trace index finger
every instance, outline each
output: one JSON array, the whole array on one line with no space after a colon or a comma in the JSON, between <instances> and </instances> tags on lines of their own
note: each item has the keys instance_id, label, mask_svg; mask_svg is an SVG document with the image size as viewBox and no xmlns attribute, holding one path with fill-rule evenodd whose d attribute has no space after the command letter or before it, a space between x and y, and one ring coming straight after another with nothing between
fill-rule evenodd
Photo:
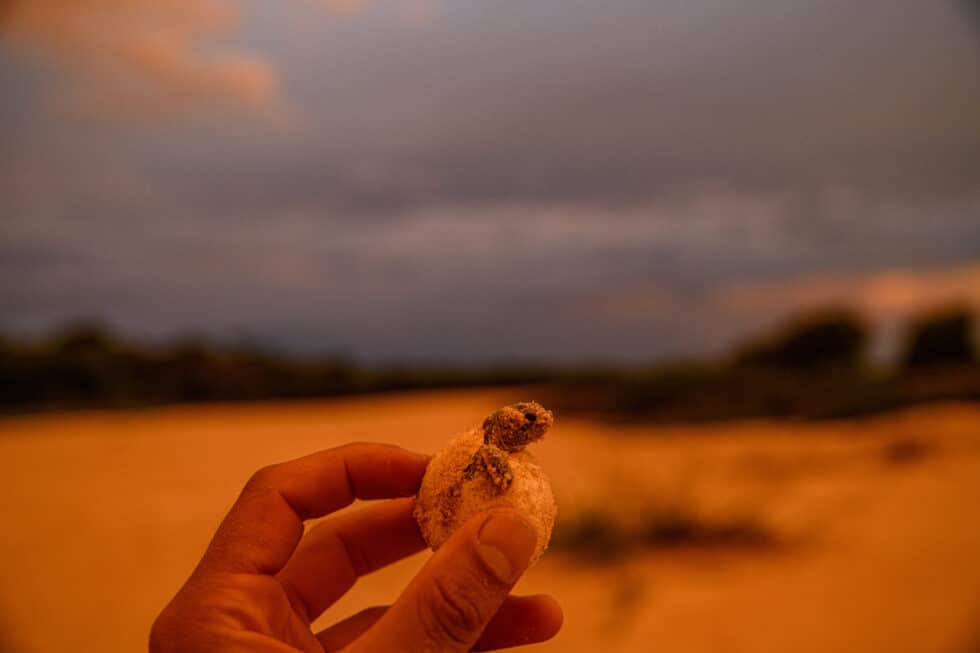
<instances>
[{"instance_id":1,"label":"index finger","mask_svg":"<svg viewBox=\"0 0 980 653\"><path fill-rule=\"evenodd\" d=\"M429 458L392 445L358 443L322 451L294 460L263 468L253 475L216 532L199 568L214 571L272 574L280 570L288 560L303 535L303 521L333 512L359 499L374 499L410 496L417 492Z\"/></svg>"}]
</instances>

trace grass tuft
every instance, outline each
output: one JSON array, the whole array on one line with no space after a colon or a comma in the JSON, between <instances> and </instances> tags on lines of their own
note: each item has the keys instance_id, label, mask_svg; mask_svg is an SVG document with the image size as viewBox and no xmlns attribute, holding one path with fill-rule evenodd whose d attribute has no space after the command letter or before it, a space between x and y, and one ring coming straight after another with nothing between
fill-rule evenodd
<instances>
[{"instance_id":1,"label":"grass tuft","mask_svg":"<svg viewBox=\"0 0 980 653\"><path fill-rule=\"evenodd\" d=\"M593 562L606 563L618 561L630 555L646 550L692 548L718 548L761 549L774 547L780 543L780 538L757 517L750 515L736 515L720 517L707 517L679 508L648 507L637 526L627 527L612 515L597 508L588 509L571 519L558 522L550 544L554 549L573 553Z\"/></svg>"}]
</instances>

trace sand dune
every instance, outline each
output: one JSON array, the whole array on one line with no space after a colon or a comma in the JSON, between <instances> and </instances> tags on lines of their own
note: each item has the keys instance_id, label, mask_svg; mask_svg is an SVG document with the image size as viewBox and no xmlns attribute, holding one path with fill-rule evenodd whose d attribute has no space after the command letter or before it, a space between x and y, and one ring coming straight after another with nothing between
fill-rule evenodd
<instances>
[{"instance_id":1,"label":"sand dune","mask_svg":"<svg viewBox=\"0 0 980 653\"><path fill-rule=\"evenodd\" d=\"M569 551L551 551L522 581L517 591L554 593L566 608L566 627L554 641L534 647L542 651L662 651L672 653L760 651L970 653L980 645L980 538L976 506L980 491L980 408L945 404L872 419L821 424L754 422L692 427L615 426L563 416L537 453L555 480L562 521L601 505L625 523L651 504L701 515L749 514L777 534L785 546L757 549L686 547L642 551L605 564L586 563ZM496 406L524 397L513 391L469 391L397 395L315 402L161 408L121 412L83 412L0 419L0 500L5 526L0 543L0 649L26 653L71 650L116 652L144 650L149 623L190 572L219 520L250 473L262 465L355 440L386 441L429 452ZM390 602L426 557L423 553L364 579L321 619L327 623L368 605Z\"/></svg>"}]
</instances>

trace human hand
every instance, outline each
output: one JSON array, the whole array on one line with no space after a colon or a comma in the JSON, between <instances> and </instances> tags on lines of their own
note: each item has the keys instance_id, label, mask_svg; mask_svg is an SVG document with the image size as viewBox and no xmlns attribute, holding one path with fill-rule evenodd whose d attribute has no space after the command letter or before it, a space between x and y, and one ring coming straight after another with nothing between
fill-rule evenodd
<instances>
[{"instance_id":1,"label":"human hand","mask_svg":"<svg viewBox=\"0 0 980 653\"><path fill-rule=\"evenodd\" d=\"M449 653L502 648L547 640L559 630L563 616L556 602L548 596L510 597L509 591L525 569L536 543L535 531L516 510L497 510L477 516L465 524L429 560L392 606L369 608L314 635L310 623L351 588L358 577L426 548L412 515L412 504L429 458L393 446L356 443L262 469L251 478L219 528L192 576L154 622L150 637L150 653L246 652L303 653L390 651ZM303 521L329 514L357 499L392 499L322 521L304 536Z\"/></svg>"}]
</instances>

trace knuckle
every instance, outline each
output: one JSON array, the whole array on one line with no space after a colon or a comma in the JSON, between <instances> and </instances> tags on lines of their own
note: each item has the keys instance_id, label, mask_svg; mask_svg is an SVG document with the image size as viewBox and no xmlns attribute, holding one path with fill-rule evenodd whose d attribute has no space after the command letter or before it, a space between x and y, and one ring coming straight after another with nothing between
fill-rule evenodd
<instances>
[{"instance_id":1,"label":"knuckle","mask_svg":"<svg viewBox=\"0 0 980 653\"><path fill-rule=\"evenodd\" d=\"M278 476L278 465L269 465L259 469L253 473L246 484L246 489L254 491L255 490L266 489L273 486Z\"/></svg>"},{"instance_id":2,"label":"knuckle","mask_svg":"<svg viewBox=\"0 0 980 653\"><path fill-rule=\"evenodd\" d=\"M166 638L167 628L162 614L155 619L151 627L149 637L149 649L150 653L164 653L164 642Z\"/></svg>"},{"instance_id":3,"label":"knuckle","mask_svg":"<svg viewBox=\"0 0 980 653\"><path fill-rule=\"evenodd\" d=\"M172 605L168 605L155 619L150 629L149 638L149 653L168 653L173 650L173 645L174 636L179 630L172 615Z\"/></svg>"},{"instance_id":4,"label":"knuckle","mask_svg":"<svg viewBox=\"0 0 980 653\"><path fill-rule=\"evenodd\" d=\"M341 451L348 451L374 447L379 445L365 441L357 440L355 441L351 441L337 447L336 450Z\"/></svg>"},{"instance_id":5,"label":"knuckle","mask_svg":"<svg viewBox=\"0 0 980 653\"><path fill-rule=\"evenodd\" d=\"M269 576L248 574L230 574L215 578L209 601L211 608L245 630L259 630L263 628L268 615L275 614L280 607L288 604L288 597L280 584Z\"/></svg>"},{"instance_id":6,"label":"knuckle","mask_svg":"<svg viewBox=\"0 0 980 653\"><path fill-rule=\"evenodd\" d=\"M477 596L461 583L451 581L436 576L428 585L419 603L419 618L424 632L431 641L458 647L471 645L482 630L486 620L485 612Z\"/></svg>"}]
</instances>

